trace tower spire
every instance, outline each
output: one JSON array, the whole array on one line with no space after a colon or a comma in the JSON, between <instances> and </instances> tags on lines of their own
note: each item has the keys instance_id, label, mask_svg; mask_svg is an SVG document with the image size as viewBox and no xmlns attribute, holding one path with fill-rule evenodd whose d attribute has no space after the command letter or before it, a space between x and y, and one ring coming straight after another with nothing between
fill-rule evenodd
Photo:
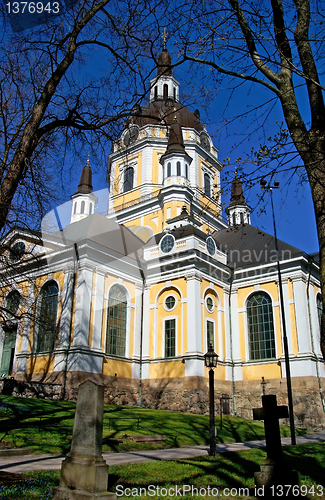
<instances>
[{"instance_id":1,"label":"tower spire","mask_svg":"<svg viewBox=\"0 0 325 500\"><path fill-rule=\"evenodd\" d=\"M242 181L238 177L238 173L236 169L235 175L232 181L231 190L231 196L229 206L225 209L228 216L228 222L230 226L242 224L250 224L250 218L251 208L247 205L244 194L243 190Z\"/></svg>"},{"instance_id":2,"label":"tower spire","mask_svg":"<svg viewBox=\"0 0 325 500\"><path fill-rule=\"evenodd\" d=\"M83 168L81 174L79 183L77 191L71 196L72 202L72 206L71 223L76 222L94 213L94 208L98 200L93 192L92 177L92 170L90 164L89 155L86 164Z\"/></svg>"}]
</instances>

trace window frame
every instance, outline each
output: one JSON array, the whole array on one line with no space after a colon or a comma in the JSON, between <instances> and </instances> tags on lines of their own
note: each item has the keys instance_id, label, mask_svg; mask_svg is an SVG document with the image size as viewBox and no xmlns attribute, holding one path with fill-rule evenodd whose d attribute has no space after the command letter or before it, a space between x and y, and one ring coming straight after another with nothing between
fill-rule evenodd
<instances>
[{"instance_id":1,"label":"window frame","mask_svg":"<svg viewBox=\"0 0 325 500\"><path fill-rule=\"evenodd\" d=\"M210 318L206 318L206 334L207 350L207 352L210 346L210 341L211 339L208 325L212 325L212 346L214 351L215 349L215 321Z\"/></svg>"},{"instance_id":2,"label":"window frame","mask_svg":"<svg viewBox=\"0 0 325 500\"><path fill-rule=\"evenodd\" d=\"M128 322L129 311L128 310L128 297L127 290L123 286L118 283L114 283L111 287L108 293L107 300L106 323L105 345L104 346L105 355L109 356L126 357L127 342ZM119 290L119 292L124 294L125 301L120 301L119 305L120 304L126 304L122 308L122 312L126 311L125 312L125 316L123 319L123 330L122 335L117 331L122 328L118 326L119 315L115 316L110 316L110 309L117 306L110 305L110 296L115 289ZM114 330L118 333L111 335L109 329ZM113 321L110 325L110 317L118 321ZM112 297L116 300L116 298Z\"/></svg>"},{"instance_id":3,"label":"window frame","mask_svg":"<svg viewBox=\"0 0 325 500\"><path fill-rule=\"evenodd\" d=\"M168 316L163 319L163 328L164 338L163 347L164 351L163 352L163 356L165 359L169 359L173 358L177 356L177 317L175 316ZM172 346L174 350L172 355L167 355L167 349L171 349L167 345L167 335L166 326L167 322L171 322L170 321L174 323L174 346Z\"/></svg>"},{"instance_id":4,"label":"window frame","mask_svg":"<svg viewBox=\"0 0 325 500\"><path fill-rule=\"evenodd\" d=\"M131 165L124 169L123 176L123 193L126 193L132 191L134 187L134 183L135 171L133 166ZM131 172L132 171L132 181L131 183L129 178L127 178L127 172ZM128 183L131 187L127 189L125 188L128 187Z\"/></svg>"},{"instance_id":5,"label":"window frame","mask_svg":"<svg viewBox=\"0 0 325 500\"><path fill-rule=\"evenodd\" d=\"M258 362L273 361L277 358L277 354L276 335L275 326L274 309L272 297L264 290L258 290L250 294L246 301L245 307L247 335L247 360L251 362ZM268 300L268 304L261 304L269 309L267 311L259 312L254 315L258 318L258 322L250 324L249 302L259 295ZM269 327L266 331L261 332L258 325L264 325L266 316L268 318L269 324L272 328ZM261 355L259 356L253 354L255 353L266 353L269 351L270 355L266 356ZM250 330L252 326L255 327L255 331ZM265 347L267 343L269 343L269 347ZM268 339L267 336L268 334L271 334ZM257 338L250 338L254 336ZM262 321L259 320L263 317Z\"/></svg>"},{"instance_id":6,"label":"window frame","mask_svg":"<svg viewBox=\"0 0 325 500\"><path fill-rule=\"evenodd\" d=\"M35 354L39 354L50 353L55 349L55 343L57 338L58 332L58 315L59 311L60 291L60 287L57 281L53 279L50 279L43 284L41 288L38 296L37 313L37 328L34 343L34 349ZM49 288L55 285L57 289L57 294L49 295L49 297L53 297L56 295L57 298L56 303L56 308L55 312L51 321L51 330L44 325L47 321L43 321L40 317L42 313L44 295L43 294L45 288ZM42 347L40 347L40 337L44 334L51 338L42 340ZM47 347L45 343L50 343L52 347ZM43 314L47 317L49 316L47 311ZM45 344L46 348L43 348Z\"/></svg>"}]
</instances>

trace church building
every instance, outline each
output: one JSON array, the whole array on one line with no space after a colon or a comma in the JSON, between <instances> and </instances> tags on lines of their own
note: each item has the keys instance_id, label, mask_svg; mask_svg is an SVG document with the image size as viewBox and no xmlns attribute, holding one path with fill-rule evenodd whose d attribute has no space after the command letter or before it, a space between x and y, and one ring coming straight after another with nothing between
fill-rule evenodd
<instances>
[{"instance_id":1,"label":"church building","mask_svg":"<svg viewBox=\"0 0 325 500\"><path fill-rule=\"evenodd\" d=\"M199 111L192 111L181 103L179 83L173 74L170 55L165 46L159 56L157 75L150 81L150 100L147 105L135 107L109 157L109 194L107 214L96 213L97 196L93 191L90 160L83 168L78 189L71 197L72 205L70 224L56 231L44 227L41 235L18 228L12 229L3 240L0 343L2 389L10 387L13 394L36 394L48 397L75 397L78 385L87 378L104 383L106 402L200 413L208 411L208 370L203 362L210 345L219 356L215 376L216 412L225 400L224 411L252 419L252 408L260 405L262 392L277 394L279 404L287 404L287 392L277 264L279 258L284 295L284 308L292 382L294 412L297 425L325 426L325 370L320 348L319 320L322 304L319 283L318 261L292 245L280 241L277 253L274 237L251 225L251 209L246 202L241 181L236 173L232 183L231 200L226 209L227 221L222 214L220 178L222 168L217 149L201 121Z\"/></svg>"}]
</instances>

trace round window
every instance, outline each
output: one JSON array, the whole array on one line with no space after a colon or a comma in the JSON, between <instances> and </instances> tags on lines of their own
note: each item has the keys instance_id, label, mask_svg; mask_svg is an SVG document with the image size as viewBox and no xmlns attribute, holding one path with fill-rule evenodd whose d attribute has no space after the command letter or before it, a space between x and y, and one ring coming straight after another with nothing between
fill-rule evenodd
<instances>
[{"instance_id":1,"label":"round window","mask_svg":"<svg viewBox=\"0 0 325 500\"><path fill-rule=\"evenodd\" d=\"M213 297L208 296L206 300L206 306L209 312L213 312L214 308L214 302L212 298Z\"/></svg>"},{"instance_id":2,"label":"round window","mask_svg":"<svg viewBox=\"0 0 325 500\"><path fill-rule=\"evenodd\" d=\"M162 239L160 245L161 252L168 253L173 249L175 242L175 240L173 236L169 234L166 234Z\"/></svg>"},{"instance_id":3,"label":"round window","mask_svg":"<svg viewBox=\"0 0 325 500\"><path fill-rule=\"evenodd\" d=\"M207 250L211 256L215 255L216 251L216 247L215 242L211 236L209 236L206 241Z\"/></svg>"},{"instance_id":4,"label":"round window","mask_svg":"<svg viewBox=\"0 0 325 500\"><path fill-rule=\"evenodd\" d=\"M21 241L17 241L19 242L14 243L9 250L9 254L8 256L9 260L11 263L15 263L19 261L23 256L25 252L26 248L25 242Z\"/></svg>"},{"instance_id":5,"label":"round window","mask_svg":"<svg viewBox=\"0 0 325 500\"><path fill-rule=\"evenodd\" d=\"M171 310L175 307L176 303L176 300L174 296L170 295L171 296L167 296L165 300L165 307L167 310Z\"/></svg>"}]
</instances>

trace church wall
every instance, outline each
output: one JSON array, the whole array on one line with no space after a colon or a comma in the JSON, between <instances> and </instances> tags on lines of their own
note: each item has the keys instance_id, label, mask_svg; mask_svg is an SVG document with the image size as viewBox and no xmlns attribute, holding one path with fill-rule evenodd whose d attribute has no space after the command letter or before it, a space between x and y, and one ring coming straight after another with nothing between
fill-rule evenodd
<instances>
[{"instance_id":1,"label":"church wall","mask_svg":"<svg viewBox=\"0 0 325 500\"><path fill-rule=\"evenodd\" d=\"M281 366L279 366L277 362L268 362L260 363L256 362L256 363L248 365L243 365L243 380L260 380L264 376L265 378L272 379L281 378Z\"/></svg>"},{"instance_id":2,"label":"church wall","mask_svg":"<svg viewBox=\"0 0 325 500\"><path fill-rule=\"evenodd\" d=\"M153 363L150 366L150 375L151 379L155 379L157 380L166 378L168 379L178 377L184 377L185 373L185 364L180 361L166 361L167 362Z\"/></svg>"}]
</instances>

